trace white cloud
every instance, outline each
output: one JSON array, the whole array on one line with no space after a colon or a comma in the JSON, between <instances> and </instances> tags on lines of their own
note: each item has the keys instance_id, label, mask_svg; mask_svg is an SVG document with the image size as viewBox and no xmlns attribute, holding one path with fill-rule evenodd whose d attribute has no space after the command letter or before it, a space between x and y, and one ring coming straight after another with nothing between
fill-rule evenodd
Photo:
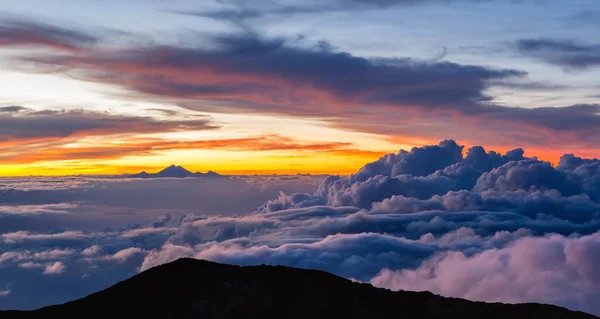
<instances>
[{"instance_id":1,"label":"white cloud","mask_svg":"<svg viewBox=\"0 0 600 319\"><path fill-rule=\"evenodd\" d=\"M21 268L30 269L44 268L44 265L40 263L30 262L26 262L19 264L20 269Z\"/></svg>"},{"instance_id":2,"label":"white cloud","mask_svg":"<svg viewBox=\"0 0 600 319\"><path fill-rule=\"evenodd\" d=\"M101 253L102 249L99 245L94 245L87 248L82 251L82 255L87 257L94 256L95 256Z\"/></svg>"},{"instance_id":3,"label":"white cloud","mask_svg":"<svg viewBox=\"0 0 600 319\"><path fill-rule=\"evenodd\" d=\"M66 270L66 266L61 262L56 262L47 264L45 267L43 274L48 275L54 275L61 274Z\"/></svg>"},{"instance_id":4,"label":"white cloud","mask_svg":"<svg viewBox=\"0 0 600 319\"><path fill-rule=\"evenodd\" d=\"M134 255L144 253L144 250L141 249L136 247L131 247L133 248L128 248L121 250L114 254L111 258L120 262L124 262L126 261Z\"/></svg>"}]
</instances>

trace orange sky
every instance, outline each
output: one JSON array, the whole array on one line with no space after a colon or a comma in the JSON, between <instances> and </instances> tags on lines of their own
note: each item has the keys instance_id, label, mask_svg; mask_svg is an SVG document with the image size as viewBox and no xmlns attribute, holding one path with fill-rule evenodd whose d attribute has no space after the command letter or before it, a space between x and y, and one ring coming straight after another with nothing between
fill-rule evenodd
<instances>
[{"instance_id":1,"label":"orange sky","mask_svg":"<svg viewBox=\"0 0 600 319\"><path fill-rule=\"evenodd\" d=\"M94 139L89 140L90 145L80 142L60 144L55 141L30 141L30 144L8 143L3 144L4 149L29 147L27 151L11 153L7 152L0 156L0 176L100 174L127 174L142 171L154 172L172 164L181 165L192 171L214 171L224 174L292 174L301 173L346 175L355 172L366 163L370 162L389 152L396 152L401 148L409 150L412 145L404 144L396 148L375 150L363 149L350 143L334 142L327 143L300 141L275 135L256 137L212 140L174 141L151 139L128 139L100 142ZM526 149L526 156L536 156L540 159L556 164L562 153L538 149ZM428 144L437 144L438 141L421 141L417 146ZM503 153L511 149L499 147L490 148ZM465 146L465 156L469 146Z\"/></svg>"}]
</instances>

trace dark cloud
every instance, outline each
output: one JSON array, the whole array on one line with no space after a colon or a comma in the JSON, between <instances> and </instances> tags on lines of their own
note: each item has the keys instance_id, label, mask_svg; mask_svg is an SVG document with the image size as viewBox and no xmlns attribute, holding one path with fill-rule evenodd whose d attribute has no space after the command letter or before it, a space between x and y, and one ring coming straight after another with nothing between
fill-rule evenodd
<instances>
[{"instance_id":1,"label":"dark cloud","mask_svg":"<svg viewBox=\"0 0 600 319\"><path fill-rule=\"evenodd\" d=\"M406 174L416 176L426 176L462 160L463 146L457 145L455 141L449 140L433 146L415 147L409 152L402 150L397 154L388 154L376 161L365 165L355 175L357 181L363 181L371 177L378 175L383 175L394 176Z\"/></svg>"},{"instance_id":2,"label":"dark cloud","mask_svg":"<svg viewBox=\"0 0 600 319\"><path fill-rule=\"evenodd\" d=\"M386 61L373 61L348 54L316 49L305 49L289 46L284 39L265 40L253 33L213 37L217 50L211 50L171 47L144 48L99 55L92 54L86 57L48 58L41 61L87 71L89 77L98 81L107 79L116 80L116 76L128 78L131 88L139 91L160 95L207 99L230 98L239 99L247 98L250 92L262 91L273 103L283 98L282 103L294 102L285 96L278 97L279 86L289 87L297 85L299 90L311 88L331 94L337 98L362 104L393 103L430 109L441 108L458 108L465 112L472 108L477 107L475 103L491 99L482 93L488 80L519 76L524 73L512 70L493 70L475 66L464 66L447 62L430 64L406 59L397 59ZM171 76L182 72L190 76L186 82L178 82ZM211 73L220 73L219 78L205 78Z\"/></svg>"},{"instance_id":3,"label":"dark cloud","mask_svg":"<svg viewBox=\"0 0 600 319\"><path fill-rule=\"evenodd\" d=\"M578 43L574 41L554 39L524 39L517 41L516 46L520 53L540 60L547 63L567 68L567 69L582 70L588 69L600 65L600 45L593 45Z\"/></svg>"},{"instance_id":4,"label":"dark cloud","mask_svg":"<svg viewBox=\"0 0 600 319\"><path fill-rule=\"evenodd\" d=\"M69 51L73 52L88 48L98 40L97 38L88 34L81 32L30 21L18 21L14 20L0 23L0 47L45 47L63 51Z\"/></svg>"},{"instance_id":5,"label":"dark cloud","mask_svg":"<svg viewBox=\"0 0 600 319\"><path fill-rule=\"evenodd\" d=\"M499 105L486 93L491 86L512 83L513 79L525 77L526 73L516 70L498 70L485 67L436 61L421 61L407 58L385 59L370 59L336 51L329 46L306 46L284 38L267 39L253 32L241 33L209 37L210 44L191 47L163 46L150 46L118 50L90 51L83 55L34 57L24 58L46 65L58 66L66 72L87 80L120 85L144 95L162 98L194 110L230 113L261 113L324 117L338 127L379 134L402 135L412 134L433 139L451 133L471 142L490 141L500 145L523 143L530 145L550 144L565 146L576 144L592 147L598 144L600 133L599 105L586 104L557 107L524 108ZM547 86L539 84L532 84L537 90ZM482 134L480 125L485 125L487 132ZM528 44L528 48L536 50L536 45ZM570 132L566 141L564 132Z\"/></svg>"},{"instance_id":6,"label":"dark cloud","mask_svg":"<svg viewBox=\"0 0 600 319\"><path fill-rule=\"evenodd\" d=\"M209 124L209 119L181 120L160 120L149 117L130 116L82 110L50 110L38 111L16 106L4 107L4 112L0 114L0 142L25 139L63 138L71 136L92 135L106 135L120 133L145 133L188 130L202 130L216 128Z\"/></svg>"},{"instance_id":7,"label":"dark cloud","mask_svg":"<svg viewBox=\"0 0 600 319\"><path fill-rule=\"evenodd\" d=\"M3 106L5 107L0 107L0 113L9 113L25 111L27 110L27 108L20 106Z\"/></svg>"}]
</instances>

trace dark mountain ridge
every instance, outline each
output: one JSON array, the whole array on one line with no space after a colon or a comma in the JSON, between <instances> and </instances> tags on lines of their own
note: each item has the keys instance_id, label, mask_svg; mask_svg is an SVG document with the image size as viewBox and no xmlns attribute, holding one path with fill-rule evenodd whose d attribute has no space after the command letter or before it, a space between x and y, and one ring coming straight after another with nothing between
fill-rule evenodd
<instances>
[{"instance_id":1,"label":"dark mountain ridge","mask_svg":"<svg viewBox=\"0 0 600 319\"><path fill-rule=\"evenodd\" d=\"M392 291L374 287L368 284L358 283L321 271L299 269L281 266L234 266L186 258L150 269L104 290L65 304L47 307L32 311L0 311L0 318L14 319L29 318L246 318L448 318L524 318L533 319L598 318L585 313L572 311L557 306L537 304L508 304L475 302L454 298L445 298L426 292Z\"/></svg>"},{"instance_id":2,"label":"dark mountain ridge","mask_svg":"<svg viewBox=\"0 0 600 319\"><path fill-rule=\"evenodd\" d=\"M156 173L148 173L145 171L135 174L129 175L129 177L136 178L175 178L198 177L221 177L221 175L212 171L208 171L207 173L196 172L192 172L188 170L181 166L177 166L173 164Z\"/></svg>"}]
</instances>

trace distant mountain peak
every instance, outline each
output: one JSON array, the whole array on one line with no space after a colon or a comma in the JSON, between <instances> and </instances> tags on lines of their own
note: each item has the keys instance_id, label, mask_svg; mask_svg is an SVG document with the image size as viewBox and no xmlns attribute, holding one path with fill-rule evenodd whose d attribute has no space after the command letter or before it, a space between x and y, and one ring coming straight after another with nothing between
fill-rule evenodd
<instances>
[{"instance_id":1,"label":"distant mountain peak","mask_svg":"<svg viewBox=\"0 0 600 319\"><path fill-rule=\"evenodd\" d=\"M164 177L180 177L180 176L184 177L191 176L193 173L181 166L172 165L157 173L157 175L164 175Z\"/></svg>"},{"instance_id":2,"label":"distant mountain peak","mask_svg":"<svg viewBox=\"0 0 600 319\"><path fill-rule=\"evenodd\" d=\"M219 174L210 170L206 173L196 172L192 172L185 168L174 164L171 165L163 169L156 173L148 173L145 171L135 174L130 175L130 177L135 178L175 178L198 177L219 177L223 176Z\"/></svg>"}]
</instances>

